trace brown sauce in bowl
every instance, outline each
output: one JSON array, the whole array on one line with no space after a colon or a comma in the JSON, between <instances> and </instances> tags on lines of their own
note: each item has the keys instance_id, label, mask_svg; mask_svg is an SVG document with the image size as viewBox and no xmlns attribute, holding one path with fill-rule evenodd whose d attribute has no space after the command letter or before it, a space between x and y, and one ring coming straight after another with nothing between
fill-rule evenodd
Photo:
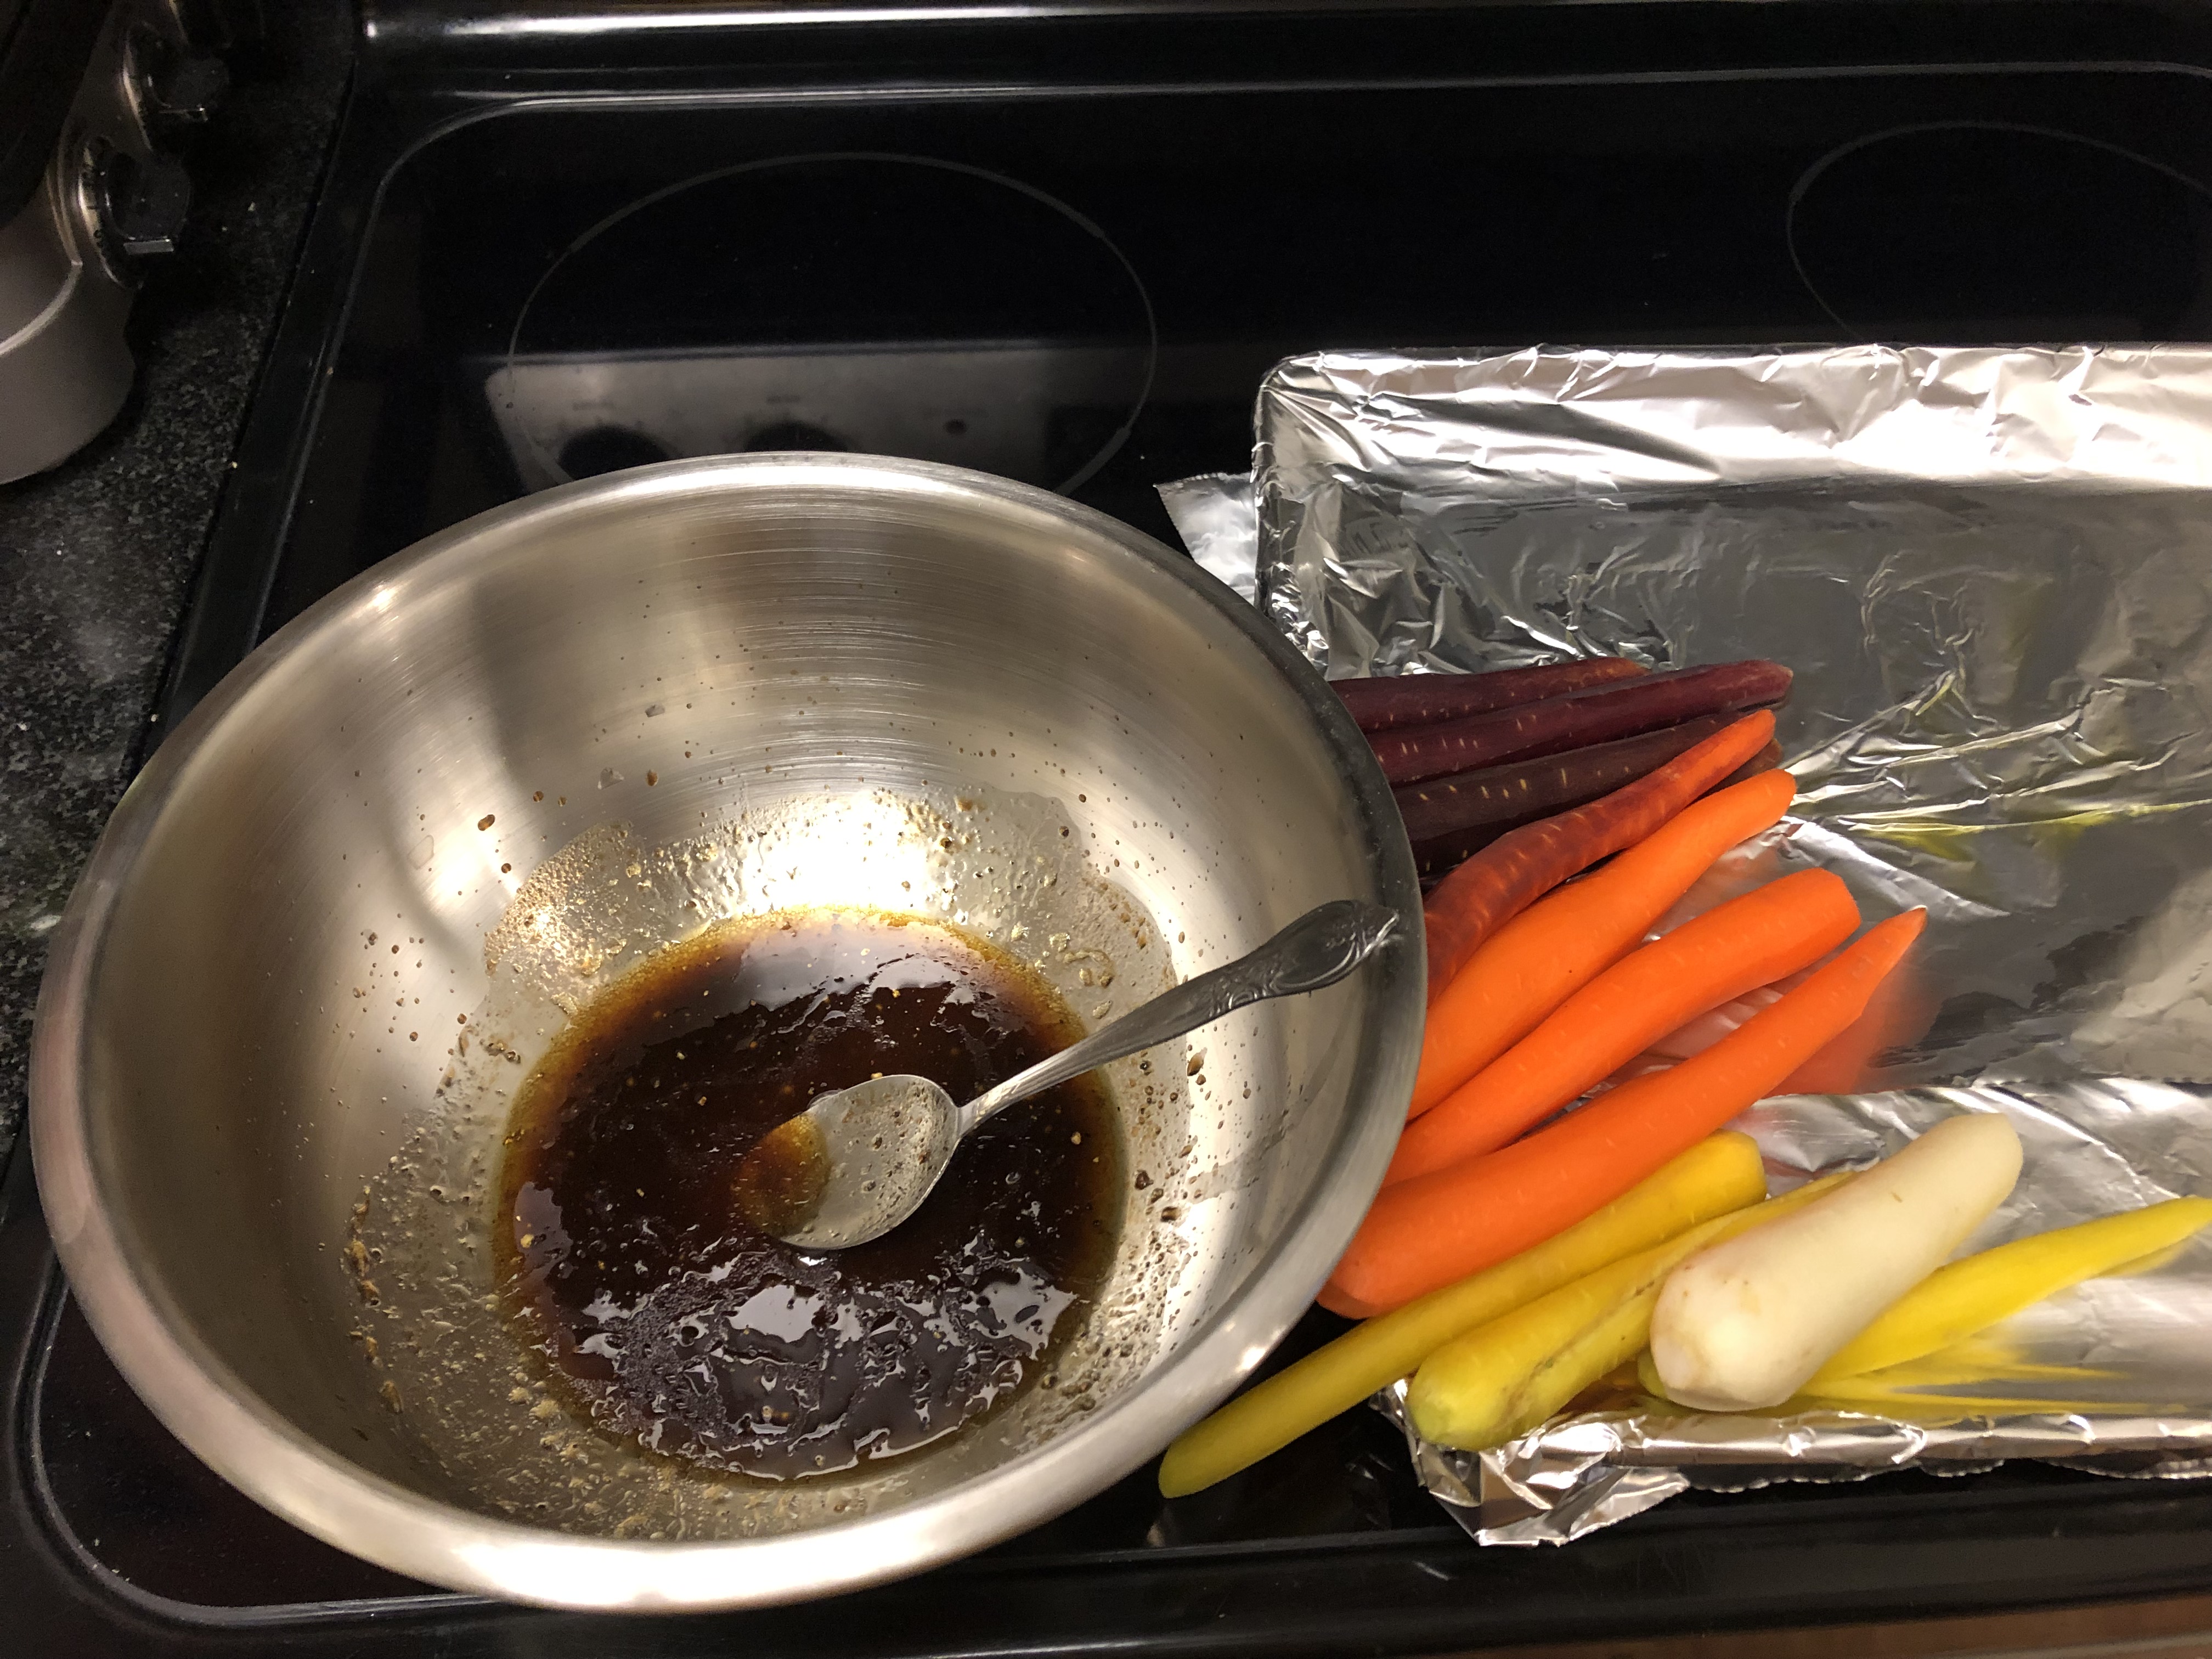
<instances>
[{"instance_id":1,"label":"brown sauce in bowl","mask_svg":"<svg viewBox=\"0 0 2212 1659\"><path fill-rule=\"evenodd\" d=\"M771 1480L832 1473L914 1449L972 1422L1044 1373L1096 1299L1114 1259L1125 1188L1116 1119L1102 1082L1087 1076L1000 1114L967 1139L924 1207L884 1237L845 1252L805 1253L767 1236L745 1219L736 1174L748 1150L820 1092L882 1073L917 1073L964 1101L1077 1038L1081 1027L1029 969L946 926L871 912L811 911L737 921L663 954L618 983L573 1023L518 1099L505 1145L499 1268L514 1318L574 1404L603 1430L660 1453Z\"/></svg>"}]
</instances>

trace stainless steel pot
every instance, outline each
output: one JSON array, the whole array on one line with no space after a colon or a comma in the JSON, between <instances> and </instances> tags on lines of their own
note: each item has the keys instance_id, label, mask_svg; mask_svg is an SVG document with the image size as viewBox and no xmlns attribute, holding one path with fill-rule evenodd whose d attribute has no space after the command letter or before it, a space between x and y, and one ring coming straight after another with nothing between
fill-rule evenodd
<instances>
[{"instance_id":1,"label":"stainless steel pot","mask_svg":"<svg viewBox=\"0 0 2212 1659\"><path fill-rule=\"evenodd\" d=\"M331 594L254 653L164 744L117 811L57 934L33 1041L31 1133L42 1200L75 1292L122 1372L181 1441L238 1486L306 1530L392 1569L445 1585L568 1607L684 1608L794 1600L918 1571L1035 1525L1134 1469L1249 1372L1307 1305L1376 1188L1409 1096L1424 1002L1418 884L1386 786L1354 727L1320 678L1228 590L1140 534L1045 493L943 467L857 458L787 455L681 462L559 489L480 517L391 560ZM636 956L716 916L829 897L871 902L906 868L946 916L1058 963L1067 988L1097 986L1082 929L1115 935L1122 996L1227 959L1323 899L1362 896L1401 910L1406 942L1330 991L1248 1010L1156 1069L1116 1079L1125 1127L1155 1158L1158 1189L1128 1194L1116 1278L1090 1316L1082 1397L1038 1390L945 1443L851 1480L779 1487L685 1473L512 1401L490 1291L483 1239L507 1064ZM1042 921L1009 876L1064 858L1064 882L1030 881L1089 920Z\"/></svg>"}]
</instances>

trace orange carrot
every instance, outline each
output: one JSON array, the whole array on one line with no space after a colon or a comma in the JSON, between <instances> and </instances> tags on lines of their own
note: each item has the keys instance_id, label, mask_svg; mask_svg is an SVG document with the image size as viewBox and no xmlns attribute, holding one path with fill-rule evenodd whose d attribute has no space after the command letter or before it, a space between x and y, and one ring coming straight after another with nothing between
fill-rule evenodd
<instances>
[{"instance_id":1,"label":"orange carrot","mask_svg":"<svg viewBox=\"0 0 2212 1659\"><path fill-rule=\"evenodd\" d=\"M1858 1092L1885 1086L1874 1061L1884 1052L1913 1043L1928 1033L1937 1011L1936 1002L1920 981L1918 964L1909 962L1881 982L1862 1017L1796 1069L1775 1091L1779 1094Z\"/></svg>"},{"instance_id":2,"label":"orange carrot","mask_svg":"<svg viewBox=\"0 0 2212 1659\"><path fill-rule=\"evenodd\" d=\"M1926 913L1916 909L1879 923L1798 988L1703 1054L1664 1071L1633 1079L1549 1127L1501 1149L1389 1187L1382 1190L1331 1279L1329 1301L1384 1310L1525 1249L1589 1214L1765 1095L1863 1011L1873 993L1922 930Z\"/></svg>"},{"instance_id":3,"label":"orange carrot","mask_svg":"<svg viewBox=\"0 0 2212 1659\"><path fill-rule=\"evenodd\" d=\"M1764 773L1690 805L1601 872L1553 894L1501 929L1474 957L1443 996L1431 1003L1409 1115L1427 1111L1522 1037L1565 1000L1627 951L1729 848L1777 822L1795 794L1795 781L1785 770Z\"/></svg>"},{"instance_id":4,"label":"orange carrot","mask_svg":"<svg viewBox=\"0 0 2212 1659\"><path fill-rule=\"evenodd\" d=\"M1716 787L1725 788L1757 775L1780 766L1782 759L1782 750L1778 740L1771 739L1734 773L1723 780Z\"/></svg>"},{"instance_id":5,"label":"orange carrot","mask_svg":"<svg viewBox=\"0 0 2212 1659\"><path fill-rule=\"evenodd\" d=\"M1598 1083L1654 1042L1705 1012L1808 966L1840 945L1856 930L1861 918L1844 881L1826 870L1807 870L1777 879L1701 915L1626 956L1565 1000L1525 1037L1407 1129L1385 1179L1386 1186L1500 1147Z\"/></svg>"},{"instance_id":6,"label":"orange carrot","mask_svg":"<svg viewBox=\"0 0 2212 1659\"><path fill-rule=\"evenodd\" d=\"M1364 1320L1375 1317L1389 1310L1384 1308L1363 1303L1344 1292L1333 1281L1324 1286L1316 1297L1316 1302L1328 1311L1347 1319Z\"/></svg>"},{"instance_id":7,"label":"orange carrot","mask_svg":"<svg viewBox=\"0 0 2212 1659\"><path fill-rule=\"evenodd\" d=\"M1739 720L1642 778L1588 804L1513 830L1475 853L1439 884L1425 902L1430 1001L1433 1004L1486 938L1552 889L1601 860L1646 838L1759 751L1774 732L1773 715L1762 710Z\"/></svg>"}]
</instances>

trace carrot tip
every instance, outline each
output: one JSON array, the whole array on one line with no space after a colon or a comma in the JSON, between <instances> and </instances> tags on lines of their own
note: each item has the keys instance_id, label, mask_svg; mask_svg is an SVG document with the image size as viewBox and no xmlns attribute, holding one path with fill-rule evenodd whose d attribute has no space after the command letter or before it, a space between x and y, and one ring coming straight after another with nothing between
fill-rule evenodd
<instances>
[{"instance_id":1,"label":"carrot tip","mask_svg":"<svg viewBox=\"0 0 2212 1659\"><path fill-rule=\"evenodd\" d=\"M1326 1285L1316 1297L1317 1304L1328 1311L1350 1319L1364 1319L1374 1316L1380 1310L1352 1296L1333 1282Z\"/></svg>"}]
</instances>

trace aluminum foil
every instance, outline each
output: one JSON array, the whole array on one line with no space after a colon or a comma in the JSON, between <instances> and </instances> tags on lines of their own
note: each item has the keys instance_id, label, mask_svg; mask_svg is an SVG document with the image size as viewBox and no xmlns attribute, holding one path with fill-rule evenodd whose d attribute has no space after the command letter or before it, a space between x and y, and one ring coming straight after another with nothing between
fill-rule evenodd
<instances>
[{"instance_id":1,"label":"aluminum foil","mask_svg":"<svg viewBox=\"0 0 2212 1659\"><path fill-rule=\"evenodd\" d=\"M1261 387L1253 478L1193 480L1162 491L1179 524L1203 522L1209 568L1225 576L1249 558L1259 605L1331 676L1497 667L1571 653L1619 653L1662 667L1765 655L1797 671L1779 733L1802 787L1795 817L1724 862L1689 908L1790 867L1824 865L1850 881L1869 921L1921 903L1931 923L1910 966L1830 1060L1834 1093L1765 1103L1744 1120L1783 1180L1876 1158L1948 1111L2004 1110L2029 1147L2021 1187L1966 1250L2179 1193L2212 1193L2212 351L2173 349L1852 349L1798 353L1322 354L1283 363ZM1843 1398L1750 1417L1680 1412L1635 1393L1591 1399L1519 1442L1475 1458L1409 1439L1421 1479L1486 1543L1565 1541L1689 1488L1861 1476L1910 1465L1956 1471L2025 1455L2133 1475L2212 1474L2212 1244L2200 1239L2154 1268L2093 1282Z\"/></svg>"}]
</instances>

